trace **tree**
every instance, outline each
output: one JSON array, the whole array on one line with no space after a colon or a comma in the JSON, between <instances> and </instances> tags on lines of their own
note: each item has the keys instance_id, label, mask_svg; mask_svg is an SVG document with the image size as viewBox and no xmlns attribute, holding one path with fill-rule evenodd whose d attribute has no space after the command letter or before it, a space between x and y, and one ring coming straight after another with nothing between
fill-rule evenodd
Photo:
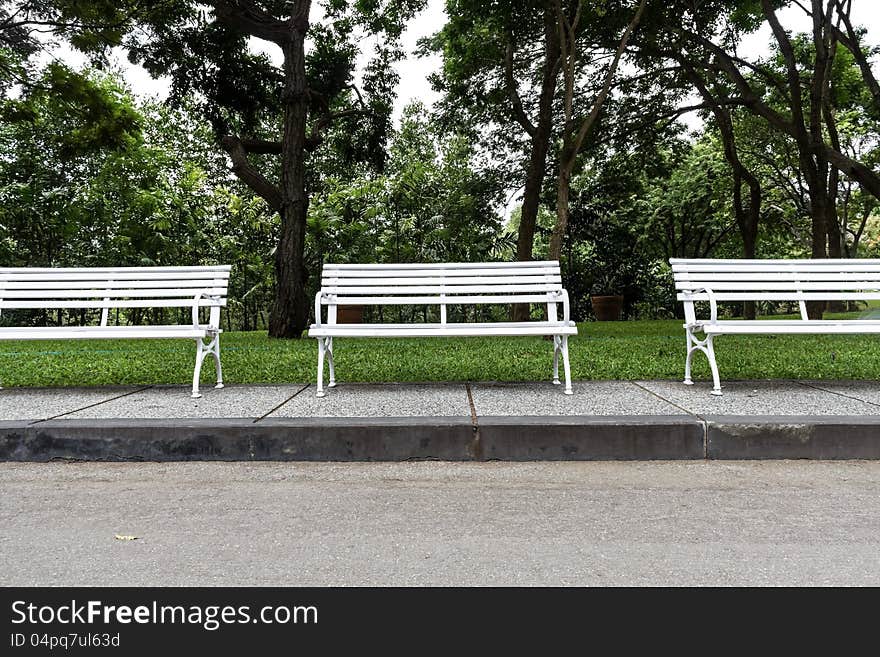
<instances>
[{"instance_id":1,"label":"tree","mask_svg":"<svg viewBox=\"0 0 880 657\"><path fill-rule=\"evenodd\" d=\"M517 231L516 260L531 260L536 227L552 138L554 105L560 64L559 28L553 0L508 0L492 3L481 0L447 0L448 23L426 43L426 49L442 53L444 61L442 73L433 78L434 87L445 95L441 103L447 124L477 125L473 132L500 161L515 153L511 176L522 177L522 209ZM514 320L527 318L529 308L526 304L515 304L512 310Z\"/></svg>"},{"instance_id":2,"label":"tree","mask_svg":"<svg viewBox=\"0 0 880 657\"><path fill-rule=\"evenodd\" d=\"M568 221L569 211L569 197L572 173L578 156L588 135L592 129L610 92L619 63L631 36L638 26L647 5L647 0L640 1L630 22L626 26L611 60L605 72L603 83L593 99L589 109L575 114L575 93L578 68L585 66L578 42L585 4L584 0L578 0L573 17L568 16L560 0L555 1L564 83L563 92L563 111L561 131L561 144L558 156L557 196L556 200L557 218L550 241L549 258L556 260L560 259L563 239ZM605 12L598 12L592 20L604 18Z\"/></svg>"},{"instance_id":3,"label":"tree","mask_svg":"<svg viewBox=\"0 0 880 657\"><path fill-rule=\"evenodd\" d=\"M309 198L307 160L322 146L326 132L336 121L358 121L352 132L370 142L361 152L374 157L388 129L390 104L387 94L397 76L390 64L401 54L397 42L407 20L424 5L424 0L392 0L386 3L326 1L321 22L312 22L312 0L217 0L203 4L190 0L173 0L161 3L130 3L115 28L131 59L155 75L171 75L173 100L180 101L194 94L203 99L203 107L231 161L234 174L265 201L281 218L279 241L275 251L275 296L268 330L273 337L299 338L307 324L311 305L306 295L305 236ZM363 91L353 85L357 41L365 37L377 37L376 53L363 78ZM253 37L279 47L283 64L276 68L266 56L253 53L247 42ZM82 20L88 3L70 2L72 14Z\"/></svg>"}]
</instances>

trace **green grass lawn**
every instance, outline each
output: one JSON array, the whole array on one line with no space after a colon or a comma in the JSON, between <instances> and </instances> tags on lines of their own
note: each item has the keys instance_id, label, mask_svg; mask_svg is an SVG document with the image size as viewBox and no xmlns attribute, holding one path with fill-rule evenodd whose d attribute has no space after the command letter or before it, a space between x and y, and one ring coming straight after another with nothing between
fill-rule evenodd
<instances>
[{"instance_id":1,"label":"green grass lawn","mask_svg":"<svg viewBox=\"0 0 880 657\"><path fill-rule=\"evenodd\" d=\"M338 379L342 381L440 381L531 380L550 379L552 362L552 343L538 338L376 339L342 339L335 342ZM187 340L155 340L101 341L0 342L0 382L5 386L80 386L120 384L189 383L192 373L195 345ZM790 335L786 336L721 336L715 343L722 379L796 378L811 379L880 379L880 336L867 335L845 336ZM684 332L679 320L580 323L578 336L569 341L573 379L681 379L685 354ZM223 375L227 383L314 382L317 348L314 340L285 341L268 339L264 332L233 332L222 334ZM694 378L707 379L710 373L705 359L699 352L694 359ZM213 381L213 362L206 358L201 380L206 383Z\"/></svg>"}]
</instances>

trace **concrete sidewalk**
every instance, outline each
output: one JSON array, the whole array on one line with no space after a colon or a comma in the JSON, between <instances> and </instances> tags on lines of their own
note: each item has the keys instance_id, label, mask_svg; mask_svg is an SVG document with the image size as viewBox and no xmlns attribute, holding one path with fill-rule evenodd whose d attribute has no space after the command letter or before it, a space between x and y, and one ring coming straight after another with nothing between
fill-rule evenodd
<instances>
[{"instance_id":1,"label":"concrete sidewalk","mask_svg":"<svg viewBox=\"0 0 880 657\"><path fill-rule=\"evenodd\" d=\"M726 382L722 398L710 396L710 383L688 386L672 381L576 381L572 397L550 383L342 384L317 400L313 384L232 385L220 390L206 388L202 399L190 399L186 386L141 386L102 388L0 389L0 460L82 459L87 460L539 460L761 458L880 458L880 384L874 382L764 381Z\"/></svg>"}]
</instances>

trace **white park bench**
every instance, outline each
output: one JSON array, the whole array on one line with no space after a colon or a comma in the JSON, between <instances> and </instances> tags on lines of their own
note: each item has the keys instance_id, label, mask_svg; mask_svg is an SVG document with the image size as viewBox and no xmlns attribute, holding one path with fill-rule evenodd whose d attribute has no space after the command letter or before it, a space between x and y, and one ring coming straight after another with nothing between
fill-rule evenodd
<instances>
[{"instance_id":1,"label":"white park bench","mask_svg":"<svg viewBox=\"0 0 880 657\"><path fill-rule=\"evenodd\" d=\"M223 387L220 360L220 308L225 306L230 269L228 265L212 266L80 268L0 268L0 312L15 309L101 309L100 325L36 326L0 326L0 340L128 339L179 338L194 339L197 347L192 392L194 398L199 397L199 376L203 360L209 353L214 357L218 389ZM109 309L190 308L192 322L184 324L139 325L108 325ZM201 322L199 310L209 308L207 323Z\"/></svg>"},{"instance_id":2,"label":"white park bench","mask_svg":"<svg viewBox=\"0 0 880 657\"><path fill-rule=\"evenodd\" d=\"M723 334L839 334L880 333L880 319L854 320L812 320L808 318L806 304L810 301L857 301L880 300L880 260L858 259L762 260L670 259L679 300L684 303L687 352L684 383L692 386L691 373L692 354L698 349L707 355L713 376L713 395L721 395L720 379L713 346L713 337ZM718 302L783 301L798 302L801 318L796 320L767 318L759 320L718 319ZM694 304L699 301L709 303L709 319L697 319ZM695 336L699 331L705 336L702 340Z\"/></svg>"},{"instance_id":3,"label":"white park bench","mask_svg":"<svg viewBox=\"0 0 880 657\"><path fill-rule=\"evenodd\" d=\"M552 336L554 348L553 369L554 384L559 384L558 367L560 354L564 363L565 393L572 394L568 348L568 336L577 334L576 324L571 321L568 294L563 290L559 263L555 261L414 264L324 264L320 288L315 299L315 323L310 327L309 336L318 339L317 397L323 397L323 366L326 355L329 366L329 388L336 385L333 355L333 338L507 336ZM337 323L337 308L348 305L439 305L439 322L395 324L391 323ZM546 304L546 319L541 321L464 323L447 321L447 305L484 305L513 303ZM327 320L322 321L322 306L327 306ZM561 304L561 318L556 307Z\"/></svg>"}]
</instances>

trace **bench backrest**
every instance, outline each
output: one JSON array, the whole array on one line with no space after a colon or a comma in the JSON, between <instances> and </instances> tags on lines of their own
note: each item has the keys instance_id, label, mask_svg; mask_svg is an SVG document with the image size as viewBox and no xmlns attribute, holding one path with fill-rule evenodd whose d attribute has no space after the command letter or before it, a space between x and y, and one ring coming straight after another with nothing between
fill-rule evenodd
<instances>
[{"instance_id":1,"label":"bench backrest","mask_svg":"<svg viewBox=\"0 0 880 657\"><path fill-rule=\"evenodd\" d=\"M0 310L11 309L102 309L102 325L106 324L108 308L192 307L197 303L199 307L211 307L211 325L219 325L219 308L226 305L228 282L231 267L227 265L212 266L81 268L0 268Z\"/></svg>"},{"instance_id":2,"label":"bench backrest","mask_svg":"<svg viewBox=\"0 0 880 657\"><path fill-rule=\"evenodd\" d=\"M531 261L525 262L449 263L425 264L324 264L322 274L320 303L330 306L327 322L335 324L335 308L339 305L440 305L441 324L446 322L446 304L467 304L547 303L550 321L556 321L556 303L562 303L564 293L559 263L555 261Z\"/></svg>"},{"instance_id":3,"label":"bench backrest","mask_svg":"<svg viewBox=\"0 0 880 657\"><path fill-rule=\"evenodd\" d=\"M803 319L808 319L804 302L816 300L860 300L880 299L880 259L778 259L772 260L670 259L679 301L708 301L710 296L704 289L711 290L716 301L798 301Z\"/></svg>"}]
</instances>

